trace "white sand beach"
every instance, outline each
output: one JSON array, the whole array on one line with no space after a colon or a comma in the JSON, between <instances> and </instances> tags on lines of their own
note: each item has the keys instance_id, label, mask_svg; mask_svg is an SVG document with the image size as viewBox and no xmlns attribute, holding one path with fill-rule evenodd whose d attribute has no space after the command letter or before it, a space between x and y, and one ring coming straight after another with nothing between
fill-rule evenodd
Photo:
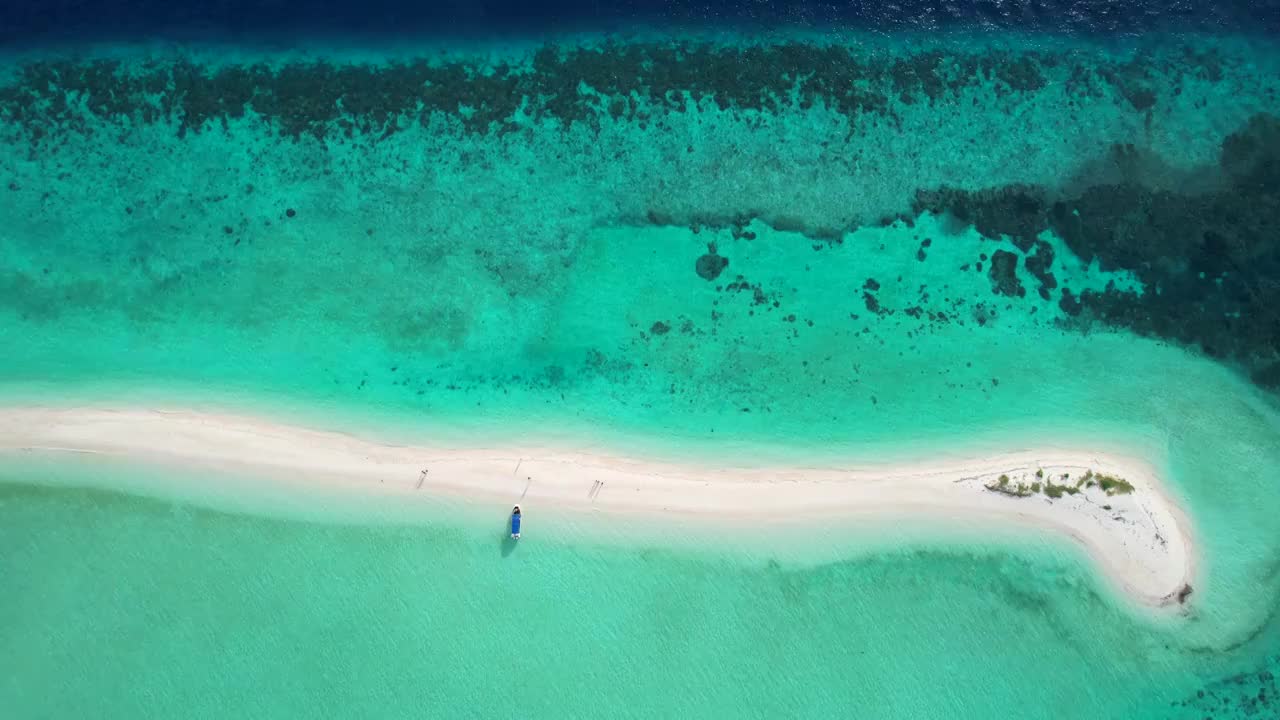
<instances>
[{"instance_id":1,"label":"white sand beach","mask_svg":"<svg viewBox=\"0 0 1280 720\"><path fill-rule=\"evenodd\" d=\"M655 461L545 447L450 448L431 445L427 437L421 446L390 445L344 433L318 430L235 415L141 408L49 408L32 406L0 408L0 455L57 456L95 454L161 467L188 467L247 474L291 484L312 483L338 493L396 495L406 499L446 495L455 499L506 504L518 499L526 509L553 508L559 512L620 513L795 524L844 517L893 519L897 523L952 519L993 528L1027 527L1069 538L1083 547L1109 579L1145 606L1178 606L1193 581L1195 552L1187 517L1161 485L1153 465L1140 457L1078 449L1048 448L982 456L931 458L890 464L810 467L720 466ZM1102 475L1122 479L1132 485L1132 492L1109 494L1094 480ZM1073 489L1051 499L1040 486L1047 481ZM1015 497L1019 482L1027 495Z\"/></svg>"}]
</instances>

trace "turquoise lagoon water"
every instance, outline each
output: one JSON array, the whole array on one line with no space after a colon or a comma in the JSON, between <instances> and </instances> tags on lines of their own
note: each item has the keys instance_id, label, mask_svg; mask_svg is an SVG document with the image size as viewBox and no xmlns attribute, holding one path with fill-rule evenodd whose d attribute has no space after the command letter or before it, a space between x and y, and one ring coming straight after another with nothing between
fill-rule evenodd
<instances>
[{"instance_id":1,"label":"turquoise lagoon water","mask_svg":"<svg viewBox=\"0 0 1280 720\"><path fill-rule=\"evenodd\" d=\"M1085 182L1116 142L1141 149L1144 181L1154 186L1211 185L1222 138L1275 104L1275 54L1251 42L1197 39L1148 48L984 44L972 38L941 49L955 60L954 88L923 103L906 90L852 116L825 102L746 103L751 93L713 72L694 78L720 94L679 111L644 104L619 116L586 79L571 87L600 111L514 112L500 130L470 123L501 102L466 90L510 62L549 74L524 48L441 53L469 64L453 113L395 106L397 71L369 52L355 88L381 82L372 100L345 95L334 118L315 58L234 51L110 48L110 66L84 56L12 60L0 148L0 391L13 401L68 405L130 402L254 412L396 440L471 442L549 440L707 462L867 459L1062 444L1139 447L1160 463L1190 514L1203 557L1190 604L1177 618L1147 618L1113 597L1073 548L1036 538L1017 546L918 540L893 549L854 553L836 530L808 538L812 551L737 554L732 536L705 548L617 544L572 526L504 544L501 509L437 507L417 518L313 518L103 490L138 486L120 468L7 461L0 471L0 703L17 717L434 716L484 717L771 716L1148 718L1267 717L1280 653L1280 534L1276 530L1280 419L1272 398L1226 366L1175 345L1074 318L1019 264L1025 297L998 295L982 264L1010 241L912 206L916 189L1036 183L1063 195ZM1073 290L1141 287L1130 273L1084 262L1049 231L1056 282ZM1155 104L1141 109L1113 85L1072 86L1078 71L1136 58ZM989 70L966 80L964 58L1036 56L1044 84ZM291 81L258 96L217 72L256 63ZM862 39L870 67L914 52ZM605 59L623 51L587 41Z\"/></svg>"}]
</instances>

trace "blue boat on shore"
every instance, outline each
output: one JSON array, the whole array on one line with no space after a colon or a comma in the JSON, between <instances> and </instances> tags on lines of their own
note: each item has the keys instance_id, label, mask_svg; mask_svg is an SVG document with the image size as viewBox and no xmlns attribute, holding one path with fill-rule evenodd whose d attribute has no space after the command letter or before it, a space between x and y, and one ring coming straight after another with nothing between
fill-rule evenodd
<instances>
[{"instance_id":1,"label":"blue boat on shore","mask_svg":"<svg viewBox=\"0 0 1280 720\"><path fill-rule=\"evenodd\" d=\"M511 538L518 540L521 534L521 510L518 504L513 509L510 520Z\"/></svg>"}]
</instances>

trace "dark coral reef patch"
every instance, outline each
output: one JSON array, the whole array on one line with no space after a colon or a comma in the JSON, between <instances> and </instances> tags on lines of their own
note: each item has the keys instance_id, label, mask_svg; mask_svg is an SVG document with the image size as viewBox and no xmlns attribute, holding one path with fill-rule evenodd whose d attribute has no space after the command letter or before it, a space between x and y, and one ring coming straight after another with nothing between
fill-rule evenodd
<instances>
[{"instance_id":1,"label":"dark coral reef patch","mask_svg":"<svg viewBox=\"0 0 1280 720\"><path fill-rule=\"evenodd\" d=\"M992 238L1006 237L1023 252L1025 269L1040 281L1040 296L1049 300L1058 283L1051 273L1052 248L1036 236L1051 229L1085 262L1097 261L1102 270L1128 270L1142 286L1141 293L1118 289L1072 291L1064 286L1059 292L1059 306L1078 322L1099 321L1144 335L1168 339L1242 365L1264 386L1280 387L1280 213L1280 118L1260 113L1223 141L1218 168L1208 170L1220 179L1216 188L1192 193L1154 189L1134 180L1088 186L1075 196L1053 200L1044 188L1015 186L972 192L949 189L920 192L915 210L946 213ZM1018 258L1008 251L996 251L989 270L996 295L1021 295L1010 265Z\"/></svg>"},{"instance_id":2,"label":"dark coral reef patch","mask_svg":"<svg viewBox=\"0 0 1280 720\"><path fill-rule=\"evenodd\" d=\"M663 42L608 42L596 47L546 45L524 60L486 64L477 61L412 59L378 64L305 62L203 65L186 59L125 63L117 59L40 61L21 65L13 81L0 87L0 116L38 135L65 129L86 130L87 121L176 122L181 133L198 132L253 113L270 121L275 132L292 137L363 133L382 137L441 113L458 121L466 132L488 133L518 129L521 121L555 120L597 128L603 117L649 123L654 112L683 112L706 102L723 110L771 112L786 108L806 109L821 104L849 117L864 113L892 114L892 103L916 104L944 101L971 87L990 87L998 96L1039 91L1058 75L1080 94L1110 94L1117 102L1143 112L1159 100L1146 81L1155 72L1177 86L1183 76L1222 75L1223 59L1198 57L1156 60L1144 56L1116 63L1066 52L951 51L931 50L901 56L848 46L787 43L729 47L692 39Z\"/></svg>"}]
</instances>

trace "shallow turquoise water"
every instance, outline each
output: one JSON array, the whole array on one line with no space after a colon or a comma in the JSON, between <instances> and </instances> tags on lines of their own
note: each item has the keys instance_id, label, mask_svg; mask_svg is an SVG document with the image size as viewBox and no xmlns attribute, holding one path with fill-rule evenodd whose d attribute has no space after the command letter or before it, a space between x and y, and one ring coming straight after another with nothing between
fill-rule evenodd
<instances>
[{"instance_id":1,"label":"shallow turquoise water","mask_svg":"<svg viewBox=\"0 0 1280 720\"><path fill-rule=\"evenodd\" d=\"M476 133L449 116L405 123L396 134L279 135L271 129L311 110L302 96L270 117L238 116L183 135L177 118L107 117L79 111L101 96L69 92L61 127L13 121L2 128L0 210L0 393L19 401L147 403L246 410L396 439L472 441L542 438L702 459L861 457L1033 446L1052 441L1134 444L1154 453L1190 512L1205 558L1187 616L1161 626L1116 606L1072 552L1046 544L1018 548L918 547L812 567L780 552L772 565L710 552L621 548L572 532L507 548L497 527L445 516L408 525L311 523L66 488L103 483L100 470L0 467L0 571L15 592L0 593L0 704L25 717L397 715L525 716L1200 717L1249 712L1274 687L1280 595L1279 493L1280 429L1273 402L1222 366L1179 348L1098 327L1075 327L1020 266L1026 297L998 297L978 263L1008 242L910 208L914 189L951 184L973 189L1022 181L1066 188L1114 143L1135 143L1165 163L1149 180L1176 185L1215 159L1223 136L1275 101L1275 55L1222 41L1222 78L1208 81L1172 48L1146 69L1156 108L1139 113L1112 88L1067 97L1070 62L1051 67L1044 88L1013 92L989 76L935 102L894 102L892 115L846 118L821 105L741 115L705 102L694 111L573 125L530 120L512 134ZM1077 291L1133 279L1085 265L1053 237L1057 280ZM712 244L728 265L710 281L695 271ZM1068 56L1087 65L1134 49L1090 49ZM263 58L241 50L210 61L214 65ZM873 63L905 49L874 50Z\"/></svg>"},{"instance_id":2,"label":"shallow turquoise water","mask_svg":"<svg viewBox=\"0 0 1280 720\"><path fill-rule=\"evenodd\" d=\"M438 714L481 717L511 714L571 717L680 715L815 716L864 711L877 717L987 716L1016 708L1025 717L1113 717L1193 717L1169 705L1193 697L1207 676L1257 661L1259 639L1227 661L1180 646L1176 635L1137 624L1111 607L1069 558L1047 552L1012 558L964 551L908 551L802 570L774 564L758 567L711 557L525 542L504 548L499 528L471 532L425 527L362 528L253 519L89 492L10 489L3 492L3 569L18 582L0 603L9 629L0 656L8 670L0 689L25 716L249 716Z\"/></svg>"}]
</instances>

